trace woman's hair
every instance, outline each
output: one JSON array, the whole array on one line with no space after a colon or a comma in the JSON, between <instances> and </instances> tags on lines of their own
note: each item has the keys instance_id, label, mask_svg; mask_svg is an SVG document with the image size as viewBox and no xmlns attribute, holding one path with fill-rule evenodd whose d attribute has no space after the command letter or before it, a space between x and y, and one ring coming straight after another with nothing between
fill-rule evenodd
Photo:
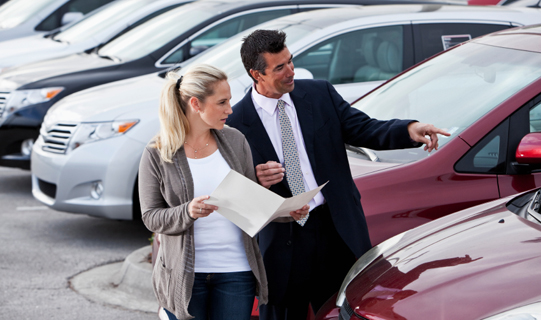
<instances>
[{"instance_id":1,"label":"woman's hair","mask_svg":"<svg viewBox=\"0 0 541 320\"><path fill-rule=\"evenodd\" d=\"M176 151L182 147L190 130L190 125L187 116L187 110L189 107L189 100L193 97L197 98L203 104L206 98L214 94L215 84L220 81L227 80L227 75L219 69L210 65L202 64L190 67L181 79L176 72L172 71L167 73L166 78L167 82L161 92L159 109L160 131L158 135L155 139L155 147L159 150L162 160L166 162L172 162L172 158Z\"/></svg>"}]
</instances>

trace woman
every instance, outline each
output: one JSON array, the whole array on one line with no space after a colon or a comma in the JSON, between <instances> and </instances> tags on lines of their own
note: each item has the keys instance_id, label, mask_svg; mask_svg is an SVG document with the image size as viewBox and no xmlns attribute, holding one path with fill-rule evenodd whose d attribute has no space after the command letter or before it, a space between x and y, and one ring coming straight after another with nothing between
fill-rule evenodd
<instances>
[{"instance_id":1,"label":"woman","mask_svg":"<svg viewBox=\"0 0 541 320\"><path fill-rule=\"evenodd\" d=\"M181 79L174 73L169 73L160 100L160 134L146 147L141 160L139 174L139 190L143 221L149 230L161 234L161 243L153 273L153 285L159 303L166 311L170 319L250 319L254 296L258 295L260 305L267 302L267 281L262 259L256 240L250 237L235 225L214 211L217 207L204 202L227 174L232 169L256 181L250 148L243 135L234 128L224 127L227 116L233 112L229 103L231 96L226 74L216 68L208 65L193 66ZM297 220L309 211L305 207L291 214Z\"/></svg>"}]
</instances>

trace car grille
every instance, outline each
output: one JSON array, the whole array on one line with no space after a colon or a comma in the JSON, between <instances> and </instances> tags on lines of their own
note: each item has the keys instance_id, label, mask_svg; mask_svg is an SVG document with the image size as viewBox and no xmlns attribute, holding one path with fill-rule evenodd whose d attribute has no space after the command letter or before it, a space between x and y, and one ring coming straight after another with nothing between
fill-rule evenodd
<instances>
[{"instance_id":1,"label":"car grille","mask_svg":"<svg viewBox=\"0 0 541 320\"><path fill-rule=\"evenodd\" d=\"M49 183L40 179L38 179L38 184L39 188L41 191L42 192L49 197L54 199L56 195L56 190L57 188L55 184Z\"/></svg>"},{"instance_id":2,"label":"car grille","mask_svg":"<svg viewBox=\"0 0 541 320\"><path fill-rule=\"evenodd\" d=\"M11 93L4 90L0 90L0 117L1 119L5 111L7 101Z\"/></svg>"},{"instance_id":3,"label":"car grille","mask_svg":"<svg viewBox=\"0 0 541 320\"><path fill-rule=\"evenodd\" d=\"M42 130L41 134L43 138L44 142L42 149L45 151L53 153L64 154L66 151L71 137L77 127L77 124L57 124L51 127L45 130L47 131Z\"/></svg>"},{"instance_id":4,"label":"car grille","mask_svg":"<svg viewBox=\"0 0 541 320\"><path fill-rule=\"evenodd\" d=\"M349 304L347 300L345 300L341 308L340 307L339 320L349 320L353 314L354 313Z\"/></svg>"}]
</instances>

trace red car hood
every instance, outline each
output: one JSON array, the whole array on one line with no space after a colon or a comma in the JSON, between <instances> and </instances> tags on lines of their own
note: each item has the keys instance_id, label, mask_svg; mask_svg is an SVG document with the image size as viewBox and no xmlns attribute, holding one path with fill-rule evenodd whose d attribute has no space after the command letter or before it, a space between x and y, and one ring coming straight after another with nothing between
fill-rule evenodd
<instances>
[{"instance_id":1,"label":"red car hood","mask_svg":"<svg viewBox=\"0 0 541 320\"><path fill-rule=\"evenodd\" d=\"M496 201L497 205L487 210L487 205L478 207L484 210L472 215L472 208L459 213L460 220L451 215L407 232L400 243L402 248L373 263L352 281L346 291L346 297L353 310L369 319L480 319L541 300L541 287L537 279L541 279L541 226L521 218L508 210L502 200Z\"/></svg>"},{"instance_id":2,"label":"red car hood","mask_svg":"<svg viewBox=\"0 0 541 320\"><path fill-rule=\"evenodd\" d=\"M351 172L353 178L355 178L365 174L372 173L377 171L384 170L395 166L402 165L399 163L392 163L374 162L353 157L348 157Z\"/></svg>"}]
</instances>

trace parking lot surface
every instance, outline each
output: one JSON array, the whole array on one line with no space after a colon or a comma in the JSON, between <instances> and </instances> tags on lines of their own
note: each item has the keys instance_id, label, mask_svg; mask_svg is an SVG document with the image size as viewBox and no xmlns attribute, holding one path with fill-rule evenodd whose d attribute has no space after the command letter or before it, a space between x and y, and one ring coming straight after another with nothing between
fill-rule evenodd
<instances>
[{"instance_id":1,"label":"parking lot surface","mask_svg":"<svg viewBox=\"0 0 541 320\"><path fill-rule=\"evenodd\" d=\"M121 261L133 251L149 244L148 239L151 235L141 222L119 221L95 218L88 216L58 212L47 208L32 197L30 172L17 169L0 168L0 319L134 319L157 319L156 313L148 313L128 310L110 305L91 302L70 288L69 281L73 276L100 265Z\"/></svg>"}]
</instances>

